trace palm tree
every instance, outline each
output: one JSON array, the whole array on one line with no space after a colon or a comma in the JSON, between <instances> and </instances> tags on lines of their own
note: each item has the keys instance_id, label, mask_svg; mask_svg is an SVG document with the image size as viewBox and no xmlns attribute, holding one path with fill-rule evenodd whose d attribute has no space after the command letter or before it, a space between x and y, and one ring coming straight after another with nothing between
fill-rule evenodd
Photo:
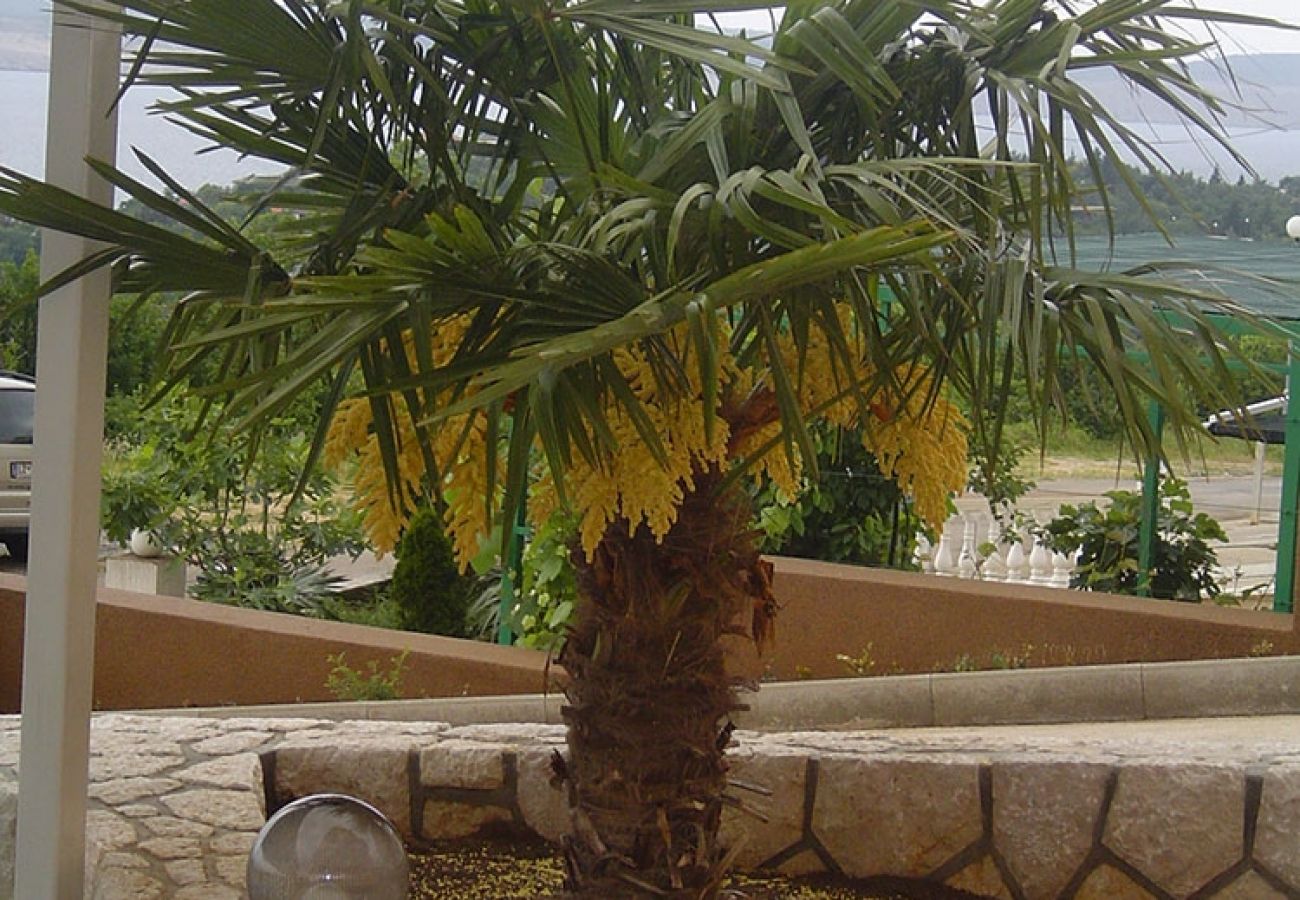
<instances>
[{"instance_id":1,"label":"palm tree","mask_svg":"<svg viewBox=\"0 0 1300 900\"><path fill-rule=\"evenodd\" d=\"M1223 297L1142 272L1107 276L1073 270L1072 208L1085 193L1070 157L1080 155L1108 206L1101 170L1126 150L1139 165L1160 168L1159 151L1109 116L1075 74L1106 67L1219 142L1221 103L1192 82L1183 61L1202 49L1177 26L1243 18L1172 7L1166 0L800 0L771 15L771 34L757 41L716 28L713 12L766 8L745 0L350 0L122 0L120 13L91 8L139 38L129 80L179 90L160 110L214 143L288 167L254 199L253 219L272 206L285 213L257 241L223 221L144 156L166 195L100 164L101 175L186 230L182 235L85 202L12 172L0 173L0 212L102 241L107 248L65 277L112 264L121 292L184 292L167 335L163 389L194 380L253 430L309 387L329 381L316 446L332 456L364 455L359 495L377 541L389 544L421 495L436 495L463 561L518 514L531 483L530 517L567 507L578 519L579 614L560 658L568 675L566 784L575 826L566 848L570 886L581 896L714 897L729 857L717 838L726 782L727 717L739 704L721 652L726 634L769 639L775 611L769 568L755 551L741 474L762 470L789 487L815 462L807 427L816 418L862 427L869 445L933 517L960 481L967 433L997 454L1008 387L1026 379L1042 418L1060 403L1063 367L1092 364L1111 387L1136 447L1160 449L1143 412L1149 399L1164 403L1175 435L1192 433L1196 404L1234 405L1225 347L1206 312L1236 309ZM969 411L969 425L947 398L955 394Z\"/></svg>"}]
</instances>

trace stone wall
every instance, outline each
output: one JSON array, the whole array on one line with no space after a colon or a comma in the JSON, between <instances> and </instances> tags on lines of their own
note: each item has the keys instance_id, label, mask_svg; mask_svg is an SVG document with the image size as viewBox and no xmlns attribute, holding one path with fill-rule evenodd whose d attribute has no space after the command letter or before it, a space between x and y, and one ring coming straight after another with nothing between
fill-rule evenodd
<instances>
[{"instance_id":1,"label":"stone wall","mask_svg":"<svg viewBox=\"0 0 1300 900\"><path fill-rule=\"evenodd\" d=\"M723 826L727 840L746 838L737 863L741 869L772 868L794 875L825 870L853 877L896 876L936 882L1007 900L1169 900L1188 897L1245 900L1300 897L1300 747L1286 737L1288 727L1300 732L1300 719L1286 718L1255 742L1196 739L1185 727L1149 725L1147 734L1093 728L1091 739L1066 732L943 730L890 733L739 735L732 753L732 793L741 805L729 807ZM416 747L393 741L361 767L364 746L289 742L263 755L272 807L319 790L358 793L390 813L401 829L417 841L466 837L487 829L516 826L556 841L568 828L562 793L552 786L551 756L562 748L562 729L556 726L475 725L441 731L437 742ZM363 770L374 774L366 785L345 774Z\"/></svg>"},{"instance_id":2,"label":"stone wall","mask_svg":"<svg viewBox=\"0 0 1300 900\"><path fill-rule=\"evenodd\" d=\"M852 876L890 875L940 882L1005 900L1297 900L1300 892L1300 716L1161 722L825 733L735 734L730 792L761 819L731 807L723 823L727 841L746 839L737 864L798 873L826 870ZM562 791L552 786L552 755L563 750L563 729L547 725L477 725L458 727L428 723L105 715L92 721L86 895L93 900L236 900L242 896L247 853L266 814L294 797L337 790L375 803L409 839L428 841L505 828L526 829L554 842L568 827ZM20 724L17 717L0 717L0 897L12 896L14 815Z\"/></svg>"}]
</instances>

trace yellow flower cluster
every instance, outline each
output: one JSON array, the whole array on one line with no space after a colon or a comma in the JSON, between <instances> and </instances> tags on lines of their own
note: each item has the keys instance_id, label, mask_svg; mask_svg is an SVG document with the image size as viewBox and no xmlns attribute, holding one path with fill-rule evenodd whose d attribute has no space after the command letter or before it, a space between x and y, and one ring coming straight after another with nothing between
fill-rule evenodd
<instances>
[{"instance_id":1,"label":"yellow flower cluster","mask_svg":"<svg viewBox=\"0 0 1300 900\"><path fill-rule=\"evenodd\" d=\"M612 357L661 441L664 460L660 460L611 391L603 409L617 449L611 458L594 464L576 455L565 480L566 495L579 519L579 543L590 558L611 523L623 521L632 532L643 525L659 540L673 527L684 493L694 488L695 473L757 454L754 466L793 499L802 480L802 460L785 449L779 421L759 422L729 449L730 429L719 409L712 435L705 435L702 382L693 346L683 326L662 338L690 382L680 390L665 390L656 380L650 354L639 345L618 349ZM874 372L863 362L850 372L821 329L813 328L802 351L784 336L778 349L806 413L844 427L861 427L865 446L875 453L885 474L894 476L913 497L920 517L934 526L945 518L948 494L961 488L965 479L966 425L959 411L942 397L928 397L929 376L919 369L895 373L902 390L879 391L872 399L870 421L862 422L861 407L852 396L839 397L853 383L870 384ZM398 478L390 485L374 428L370 401L356 398L340 404L326 438L325 461L331 466L357 455L355 499L375 548L382 553L394 548L406 517L432 482L416 421L430 410L410 411L401 395L391 401L397 444ZM460 565L467 568L489 532L487 485L488 465L495 466L498 485L504 480L501 446L488 446L484 412L454 416L426 435L447 503L446 524ZM771 387L771 372L740 371L723 342L717 364L721 401L734 404ZM553 473L546 469L529 492L529 519L543 523L560 504ZM437 325L431 337L435 367L449 363L469 323L464 317ZM413 368L417 365L407 336L407 353ZM853 334L850 322L844 321L843 334Z\"/></svg>"},{"instance_id":2,"label":"yellow flower cluster","mask_svg":"<svg viewBox=\"0 0 1300 900\"><path fill-rule=\"evenodd\" d=\"M578 531L582 548L590 559L609 525L621 517L627 522L630 533L643 524L661 541L675 521L684 493L694 488L694 472L725 462L729 435L728 424L719 417L711 436L705 434L702 392L698 363L691 359L684 330L678 330L665 337L681 360L690 382L686 390L666 396L657 384L647 353L635 346L616 350L613 360L643 408L661 442L666 465L657 458L622 405L611 401L603 409L618 449L611 459L595 466L577 457L566 481L579 522ZM530 495L530 518L540 524L559 503L554 478L549 472L543 475ZM732 366L726 354L720 364L724 372Z\"/></svg>"},{"instance_id":3,"label":"yellow flower cluster","mask_svg":"<svg viewBox=\"0 0 1300 900\"><path fill-rule=\"evenodd\" d=\"M930 378L923 368L899 368L894 374L896 383L871 396L869 419L863 421L860 404L848 389L854 384L870 386L875 373L858 355L854 370L848 372L842 355L834 353L824 330L813 328L801 350L787 334L777 342L783 366L796 389L801 409L810 417L818 417L840 427L861 429L864 446L876 456L883 474L896 478L901 489L912 496L918 516L935 528L947 518L947 495L961 490L966 482L967 425L961 412L942 396L930 396ZM755 469L769 477L784 497L794 499L802 482L802 462L796 449L791 455L779 439L781 425L776 422L749 435L737 449L743 458L768 445L768 450L756 462ZM842 333L850 336L855 332L847 319L841 319Z\"/></svg>"},{"instance_id":4,"label":"yellow flower cluster","mask_svg":"<svg viewBox=\"0 0 1300 900\"><path fill-rule=\"evenodd\" d=\"M947 496L962 489L967 479L967 454L966 421L960 411L943 396L927 397L929 376L901 370L896 373L906 391L901 398L896 395L875 408L876 414L869 426L862 429L864 446L875 455L882 473L894 477L901 489L912 496L917 515L931 527L939 528L948 516Z\"/></svg>"},{"instance_id":5,"label":"yellow flower cluster","mask_svg":"<svg viewBox=\"0 0 1300 900\"><path fill-rule=\"evenodd\" d=\"M340 403L326 436L322 461L328 466L336 466L355 454L359 458L354 483L354 500L375 550L381 555L395 548L403 526L430 479L417 422L404 397L396 394L390 401L396 441L397 476L392 485L386 475L380 443L373 429L373 413L369 399L350 399ZM467 568L488 532L486 488L489 456L500 480L504 470L495 448L488 447L485 415L479 411L445 419L429 436L431 455L444 480L442 487L447 504L446 520L456 557L462 568ZM468 326L468 318L461 317L438 324L430 335L434 367L449 363ZM417 365L410 334L404 336L409 365L415 370Z\"/></svg>"}]
</instances>

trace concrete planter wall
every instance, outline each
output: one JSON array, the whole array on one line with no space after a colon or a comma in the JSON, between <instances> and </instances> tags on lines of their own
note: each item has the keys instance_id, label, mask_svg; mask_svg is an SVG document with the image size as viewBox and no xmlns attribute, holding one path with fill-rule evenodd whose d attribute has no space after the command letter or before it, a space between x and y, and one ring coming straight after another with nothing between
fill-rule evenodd
<instances>
[{"instance_id":1,"label":"concrete planter wall","mask_svg":"<svg viewBox=\"0 0 1300 900\"><path fill-rule=\"evenodd\" d=\"M1231 657L1300 651L1296 616L1019 585L978 582L777 558L774 588L781 607L774 647L760 660L749 645L736 641L729 660L735 671L760 679L829 678L849 674L837 656L859 657L868 648L874 674L950 672L967 662L987 666L996 655L1035 667ZM328 655L346 651L348 664L360 668L373 661L384 668L396 654L409 649L404 686L407 697L442 697L524 693L546 691L547 659L541 652L345 624L102 588L96 617L95 708L132 709L288 703L327 700ZM0 712L17 712L20 695L26 581L0 574Z\"/></svg>"}]
</instances>

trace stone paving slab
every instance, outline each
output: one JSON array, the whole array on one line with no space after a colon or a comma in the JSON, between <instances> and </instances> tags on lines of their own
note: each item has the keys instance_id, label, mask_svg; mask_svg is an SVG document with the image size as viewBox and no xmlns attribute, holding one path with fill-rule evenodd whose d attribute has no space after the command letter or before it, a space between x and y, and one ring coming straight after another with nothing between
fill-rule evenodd
<instances>
[{"instance_id":1,"label":"stone paving slab","mask_svg":"<svg viewBox=\"0 0 1300 900\"><path fill-rule=\"evenodd\" d=\"M1009 900L1079 900L1148 897L1158 900L1300 899L1300 715L1154 722L839 732L736 733L732 750L732 800L723 819L726 839L748 836L742 867L922 878ZM470 835L487 827L515 826L556 841L569 829L563 793L553 785L552 755L565 749L561 726L506 724L452 727L439 723L105 715L92 721L87 898L242 898L247 853L268 812L296 797L324 790L345 790L380 806L414 842ZM0 897L11 896L18 732L16 716L0 719L0 811Z\"/></svg>"}]
</instances>

